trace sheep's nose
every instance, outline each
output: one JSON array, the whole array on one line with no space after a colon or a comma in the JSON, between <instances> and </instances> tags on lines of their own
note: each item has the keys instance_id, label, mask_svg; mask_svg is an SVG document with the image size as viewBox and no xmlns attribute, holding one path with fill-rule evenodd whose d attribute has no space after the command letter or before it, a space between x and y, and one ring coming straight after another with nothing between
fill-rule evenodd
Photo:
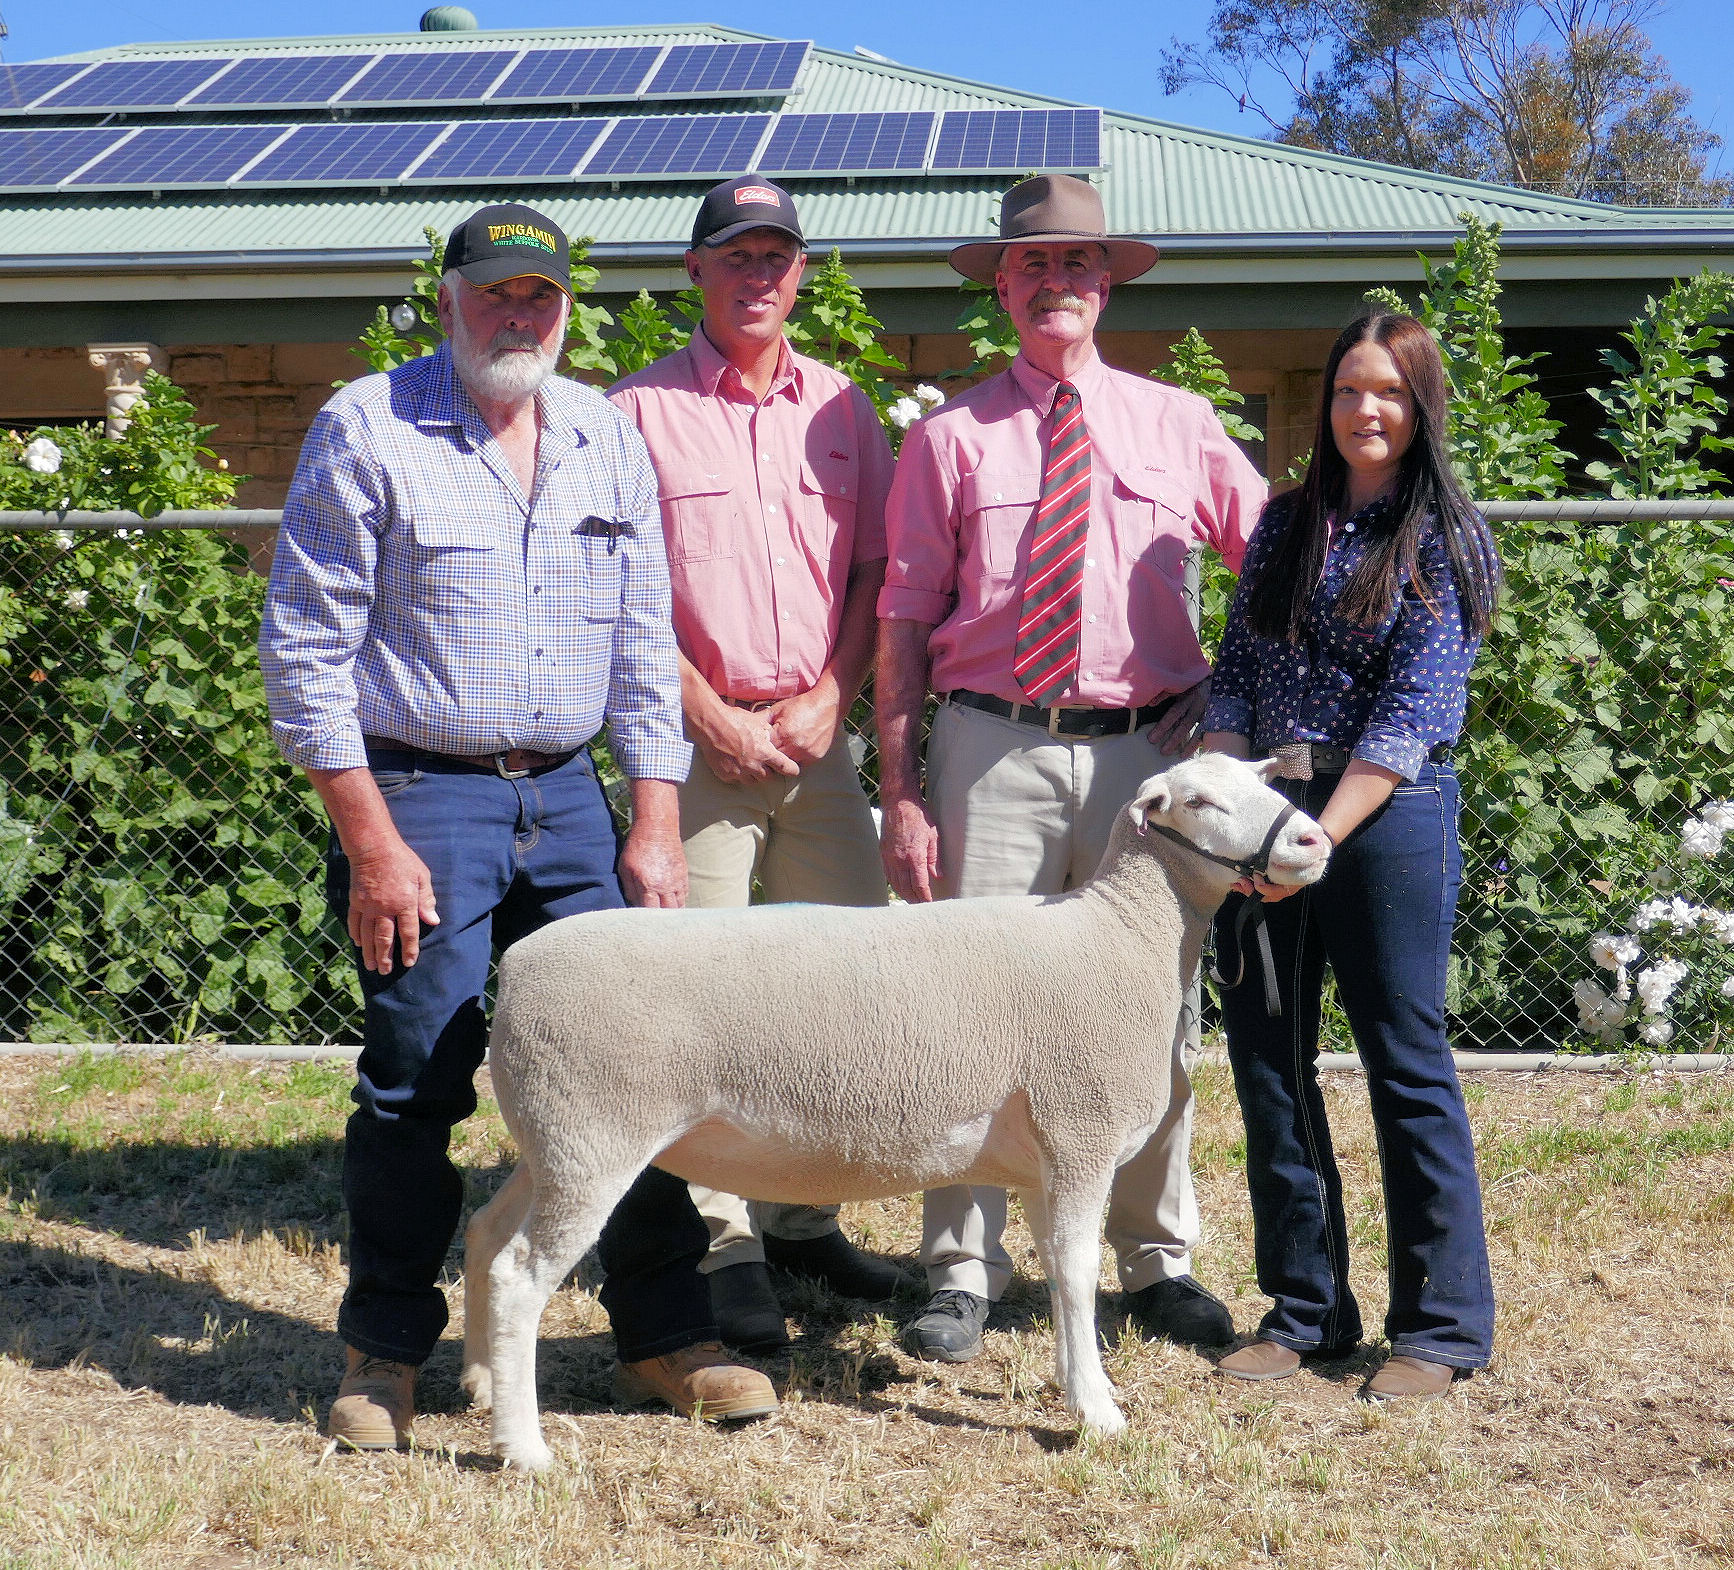
<instances>
[{"instance_id":1,"label":"sheep's nose","mask_svg":"<svg viewBox=\"0 0 1734 1570\"><path fill-rule=\"evenodd\" d=\"M1298 830L1294 842L1297 846L1309 849L1327 848L1330 842L1322 830L1316 826Z\"/></svg>"}]
</instances>

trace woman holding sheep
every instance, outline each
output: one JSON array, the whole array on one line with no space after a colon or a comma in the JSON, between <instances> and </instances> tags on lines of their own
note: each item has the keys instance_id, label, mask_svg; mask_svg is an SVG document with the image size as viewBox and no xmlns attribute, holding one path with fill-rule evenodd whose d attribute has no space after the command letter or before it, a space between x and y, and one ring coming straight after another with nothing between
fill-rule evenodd
<instances>
[{"instance_id":1,"label":"woman holding sheep","mask_svg":"<svg viewBox=\"0 0 1734 1570\"><path fill-rule=\"evenodd\" d=\"M1390 1299L1384 1329L1393 1353L1360 1390L1365 1400L1434 1399L1489 1360L1494 1309L1471 1134L1444 1029L1446 971L1460 878L1457 781L1449 758L1465 712L1467 675L1493 612L1500 574L1492 539L1455 480L1444 445L1446 382L1437 344L1414 317L1377 313L1353 322L1338 339L1326 365L1313 458L1302 487L1270 502L1251 542L1226 627L1203 745L1242 756L1282 757L1289 797L1320 823L1337 847L1324 880L1301 891L1247 879L1217 917L1222 972L1234 973L1241 906L1262 899L1282 1013L1269 1015L1253 943L1245 984L1222 991L1228 1049L1246 1127L1258 1284L1274 1301L1253 1342L1222 1359L1221 1373L1266 1381L1294 1374L1305 1357L1344 1356L1363 1329L1348 1277L1346 1217L1317 1072L1321 987L1328 962L1366 1070L1386 1195Z\"/></svg>"}]
</instances>

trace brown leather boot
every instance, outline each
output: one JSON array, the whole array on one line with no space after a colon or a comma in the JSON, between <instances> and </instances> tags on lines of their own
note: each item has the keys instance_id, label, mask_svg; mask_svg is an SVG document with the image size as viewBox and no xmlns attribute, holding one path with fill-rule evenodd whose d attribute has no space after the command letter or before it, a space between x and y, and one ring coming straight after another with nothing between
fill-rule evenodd
<instances>
[{"instance_id":1,"label":"brown leather boot","mask_svg":"<svg viewBox=\"0 0 1734 1570\"><path fill-rule=\"evenodd\" d=\"M773 1412L780 1403L769 1379L758 1370L732 1362L721 1343L708 1342L637 1362L615 1364L612 1389L616 1400L628 1406L660 1401L684 1415L718 1423L760 1417Z\"/></svg>"},{"instance_id":2,"label":"brown leather boot","mask_svg":"<svg viewBox=\"0 0 1734 1570\"><path fill-rule=\"evenodd\" d=\"M351 1347L347 1348L348 1366L328 1418L327 1434L341 1445L360 1450L396 1449L409 1445L414 1412L415 1366L369 1356Z\"/></svg>"},{"instance_id":3,"label":"brown leather boot","mask_svg":"<svg viewBox=\"0 0 1734 1570\"><path fill-rule=\"evenodd\" d=\"M1216 1369L1221 1374L1243 1381L1268 1381L1289 1377L1300 1369L1303 1359L1298 1351L1277 1342L1260 1339L1228 1354L1217 1363Z\"/></svg>"},{"instance_id":4,"label":"brown leather boot","mask_svg":"<svg viewBox=\"0 0 1734 1570\"><path fill-rule=\"evenodd\" d=\"M1393 1355L1367 1380L1359 1393L1359 1399L1376 1404L1400 1401L1436 1401L1448 1393L1458 1373L1454 1366L1404 1355Z\"/></svg>"}]
</instances>

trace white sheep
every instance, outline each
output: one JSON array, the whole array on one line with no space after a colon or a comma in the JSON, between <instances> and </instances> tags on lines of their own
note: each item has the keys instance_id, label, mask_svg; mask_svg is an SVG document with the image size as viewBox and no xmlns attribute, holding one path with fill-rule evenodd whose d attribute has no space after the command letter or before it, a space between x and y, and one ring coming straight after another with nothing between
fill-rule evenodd
<instances>
[{"instance_id":1,"label":"white sheep","mask_svg":"<svg viewBox=\"0 0 1734 1570\"><path fill-rule=\"evenodd\" d=\"M534 1351L541 1311L641 1170L651 1163L687 1180L776 1202L830 1203L880 1198L958 1182L1017 1189L1054 1294L1058 1375L1070 1412L1105 1433L1125 1426L1098 1354L1095 1317L1102 1212L1116 1168L1138 1152L1168 1109L1182 998L1198 966L1207 923L1241 870L1261 855L1271 882L1305 884L1321 876L1329 849L1322 831L1265 784L1271 768L1204 753L1147 781L1120 820L1095 878L1070 893L871 908L777 905L740 910L624 911L567 917L518 942L503 956L490 1053L495 1092L522 1159L508 1181L466 1231L464 1385L478 1405L493 1404L493 1451L509 1464L539 1470L552 1459L539 1431Z\"/></svg>"}]
</instances>

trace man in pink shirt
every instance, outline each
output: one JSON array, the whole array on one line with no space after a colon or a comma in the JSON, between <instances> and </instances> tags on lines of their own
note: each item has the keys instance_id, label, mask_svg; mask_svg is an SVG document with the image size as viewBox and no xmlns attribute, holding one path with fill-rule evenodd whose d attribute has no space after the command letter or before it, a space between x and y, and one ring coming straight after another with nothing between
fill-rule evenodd
<instances>
[{"instance_id":1,"label":"man in pink shirt","mask_svg":"<svg viewBox=\"0 0 1734 1570\"><path fill-rule=\"evenodd\" d=\"M776 184L750 176L718 184L703 199L685 266L704 297L704 320L686 347L616 385L609 395L640 427L658 475L687 731L697 750L679 801L691 906L745 906L757 879L766 900L877 906L888 898L876 834L843 723L873 656L876 599L885 568L883 512L893 464L884 429L866 396L844 375L792 350L783 334L804 268L804 241L792 198ZM763 1204L695 1186L694 1197L713 1234L706 1267L723 1340L744 1350L774 1350L788 1341L766 1260L855 1297L886 1298L902 1283L901 1271L858 1252L837 1228L837 1208Z\"/></svg>"},{"instance_id":2,"label":"man in pink shirt","mask_svg":"<svg viewBox=\"0 0 1734 1570\"><path fill-rule=\"evenodd\" d=\"M877 691L885 868L902 898L1060 893L1093 875L1115 817L1145 778L1171 764L1190 741L1208 695L1208 665L1189 620L1182 582L1188 549L1204 541L1237 569L1267 488L1203 398L1102 364L1094 331L1112 284L1147 272L1158 254L1148 243L1108 237L1099 193L1072 176L1042 176L1013 187L1002 204L1001 240L959 246L950 261L965 276L994 284L1017 329L1021 350L1008 370L956 397L912 429L903 447L887 511L889 562L881 595ZM1189 1164L1191 1094L1182 1041L1175 1041L1172 1111L1116 1179L1107 1221L1131 1318L1148 1333L1202 1346L1232 1339L1231 1316L1189 1273L1199 1230ZM923 1255L933 1297L910 1331L921 1355L961 1363L979 1352L989 1311L1013 1269L1000 1241L1007 1209L1003 1190L957 1186L926 1194ZM928 749L924 797L917 740L928 690L942 697Z\"/></svg>"}]
</instances>

